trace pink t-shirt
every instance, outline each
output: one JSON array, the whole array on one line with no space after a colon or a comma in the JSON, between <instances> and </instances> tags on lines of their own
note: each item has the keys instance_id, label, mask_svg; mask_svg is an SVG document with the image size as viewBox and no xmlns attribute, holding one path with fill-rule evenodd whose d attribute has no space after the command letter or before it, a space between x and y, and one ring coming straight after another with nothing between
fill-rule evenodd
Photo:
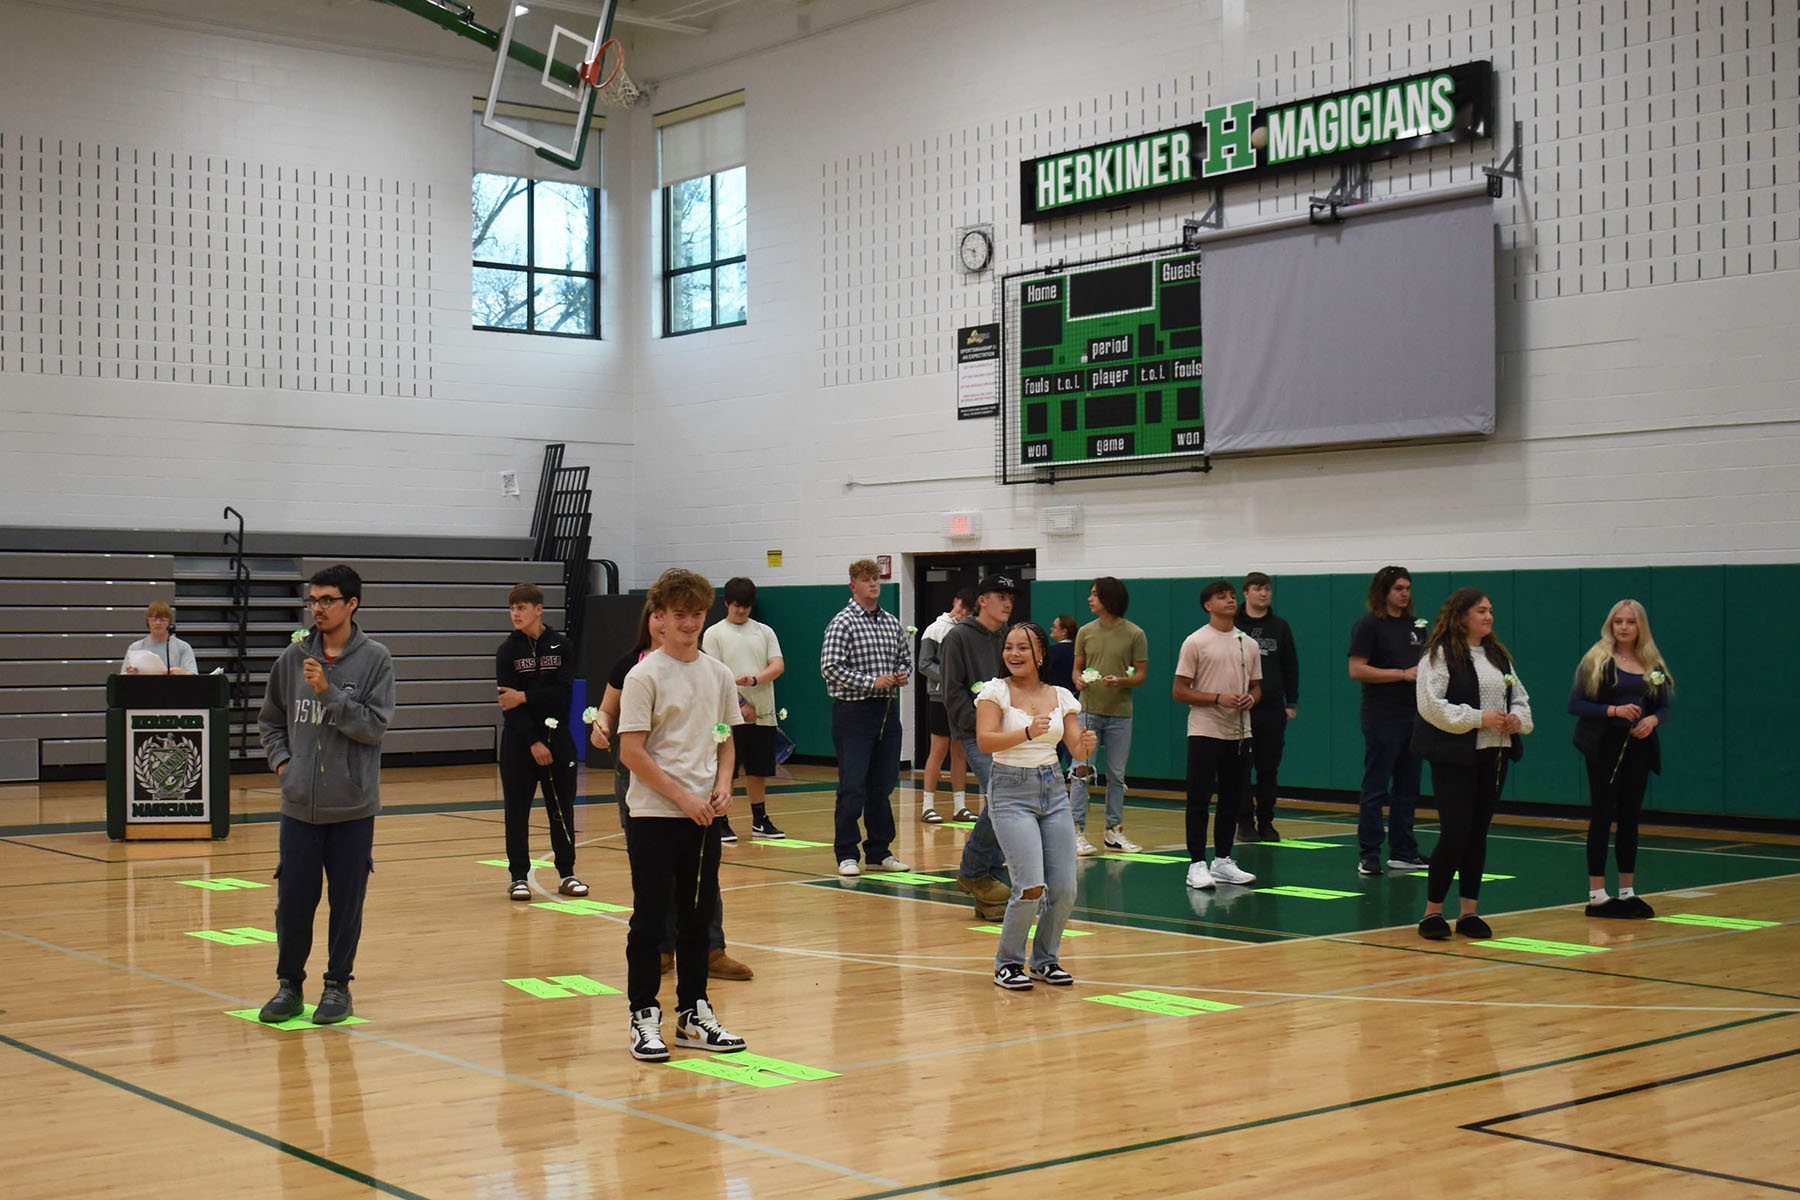
<instances>
[{"instance_id":1,"label":"pink t-shirt","mask_svg":"<svg viewBox=\"0 0 1800 1200\"><path fill-rule=\"evenodd\" d=\"M1241 693L1250 691L1251 684L1262 679L1261 653L1257 642L1238 630L1220 631L1208 623L1184 639L1174 674L1188 678L1195 689L1208 693ZM1189 707L1187 723L1188 735L1236 741L1250 737L1249 713L1214 704Z\"/></svg>"}]
</instances>

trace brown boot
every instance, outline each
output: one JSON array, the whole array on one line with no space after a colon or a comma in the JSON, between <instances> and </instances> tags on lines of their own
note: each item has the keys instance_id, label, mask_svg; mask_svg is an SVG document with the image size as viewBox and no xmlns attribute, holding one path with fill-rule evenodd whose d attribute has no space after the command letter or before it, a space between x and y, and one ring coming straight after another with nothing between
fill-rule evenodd
<instances>
[{"instance_id":1,"label":"brown boot","mask_svg":"<svg viewBox=\"0 0 1800 1200\"><path fill-rule=\"evenodd\" d=\"M708 963L708 974L710 978L725 980L749 980L753 978L753 972L751 968L729 956L725 949L721 948L710 951Z\"/></svg>"},{"instance_id":2,"label":"brown boot","mask_svg":"<svg viewBox=\"0 0 1800 1200\"><path fill-rule=\"evenodd\" d=\"M1007 908L1004 904L996 906L983 904L980 900L976 900L974 905L977 916L983 920L996 922L1004 920Z\"/></svg>"},{"instance_id":3,"label":"brown boot","mask_svg":"<svg viewBox=\"0 0 1800 1200\"><path fill-rule=\"evenodd\" d=\"M675 957L672 952L665 952L660 954L660 969L662 974L669 974L674 968Z\"/></svg>"},{"instance_id":4,"label":"brown boot","mask_svg":"<svg viewBox=\"0 0 1800 1200\"><path fill-rule=\"evenodd\" d=\"M972 896L978 903L1004 908L1011 895L1011 887L992 876L987 876L977 879L968 879L959 875L956 881L959 889Z\"/></svg>"}]
</instances>

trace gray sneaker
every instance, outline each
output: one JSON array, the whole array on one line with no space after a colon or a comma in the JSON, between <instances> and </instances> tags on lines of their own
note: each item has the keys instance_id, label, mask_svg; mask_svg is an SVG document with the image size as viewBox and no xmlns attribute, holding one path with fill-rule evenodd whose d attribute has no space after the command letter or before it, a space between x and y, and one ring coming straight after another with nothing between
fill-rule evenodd
<instances>
[{"instance_id":1,"label":"gray sneaker","mask_svg":"<svg viewBox=\"0 0 1800 1200\"><path fill-rule=\"evenodd\" d=\"M1402 872L1417 872L1429 870L1429 860L1418 852L1414 852L1410 855L1396 853L1388 860L1386 865L1390 869Z\"/></svg>"}]
</instances>

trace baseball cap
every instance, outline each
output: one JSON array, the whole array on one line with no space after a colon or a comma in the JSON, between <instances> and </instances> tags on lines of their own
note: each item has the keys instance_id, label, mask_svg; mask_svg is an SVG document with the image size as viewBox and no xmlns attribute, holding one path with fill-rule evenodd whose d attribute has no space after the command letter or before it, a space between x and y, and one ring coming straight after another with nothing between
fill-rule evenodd
<instances>
[{"instance_id":1,"label":"baseball cap","mask_svg":"<svg viewBox=\"0 0 1800 1200\"><path fill-rule=\"evenodd\" d=\"M990 575L982 579L977 586L977 594L996 593L1016 594L1018 587L1017 581L1010 577L1003 575Z\"/></svg>"}]
</instances>

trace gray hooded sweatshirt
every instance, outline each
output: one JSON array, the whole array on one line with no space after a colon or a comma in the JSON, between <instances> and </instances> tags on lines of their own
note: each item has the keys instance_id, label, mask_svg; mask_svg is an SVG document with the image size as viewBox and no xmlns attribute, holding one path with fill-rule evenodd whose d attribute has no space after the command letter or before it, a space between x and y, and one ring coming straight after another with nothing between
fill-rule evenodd
<instances>
[{"instance_id":1,"label":"gray hooded sweatshirt","mask_svg":"<svg viewBox=\"0 0 1800 1200\"><path fill-rule=\"evenodd\" d=\"M321 636L315 628L303 642L289 644L271 670L259 718L261 739L271 771L289 763L281 778L281 814L314 824L332 824L372 816L380 812L379 781L381 743L395 707L395 678L389 650L367 637L353 622L351 638L336 661L324 663ZM310 657L324 664L329 685L323 693L316 693L304 674L304 660Z\"/></svg>"}]
</instances>

